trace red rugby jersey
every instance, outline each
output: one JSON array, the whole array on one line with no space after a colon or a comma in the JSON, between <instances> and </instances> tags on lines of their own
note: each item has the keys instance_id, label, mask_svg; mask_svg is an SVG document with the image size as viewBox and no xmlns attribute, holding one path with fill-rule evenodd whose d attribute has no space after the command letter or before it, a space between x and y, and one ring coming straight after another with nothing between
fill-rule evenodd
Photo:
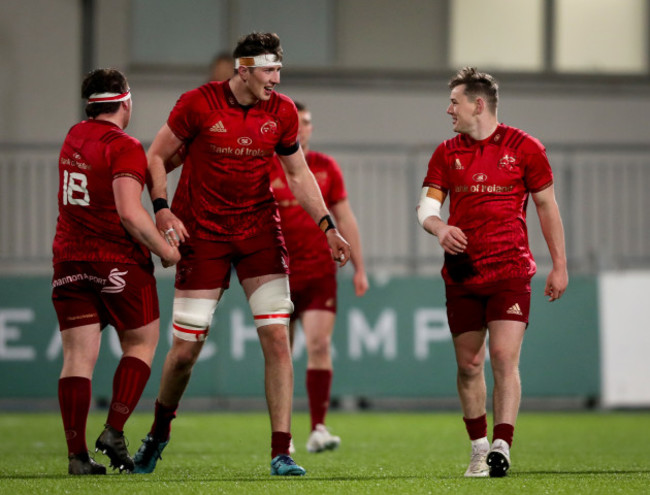
<instances>
[{"instance_id":1,"label":"red rugby jersey","mask_svg":"<svg viewBox=\"0 0 650 495\"><path fill-rule=\"evenodd\" d=\"M187 149L186 165L172 207L190 230L190 234L204 239L225 241L249 238L274 227L279 221L276 204L270 188L269 171L274 151L290 154L297 150L298 115L295 106L288 97L274 92L268 101L261 101L249 107L242 107L236 100L230 89L228 81L208 83L182 95L171 112L167 123L174 134L183 141Z\"/></svg>"},{"instance_id":2,"label":"red rugby jersey","mask_svg":"<svg viewBox=\"0 0 650 495\"><path fill-rule=\"evenodd\" d=\"M77 124L70 129L61 149L59 160L59 191L58 195L59 213L53 247L53 262L72 261L91 261L141 264L149 262L150 256L148 249L132 238L123 226L116 209L112 184L115 177L127 175L144 184L147 167L146 155L139 141L128 135L115 124L106 121L90 119Z\"/></svg>"},{"instance_id":3,"label":"red rugby jersey","mask_svg":"<svg viewBox=\"0 0 650 495\"><path fill-rule=\"evenodd\" d=\"M526 208L530 192L538 192L550 186L553 182L552 171L543 145L536 139L516 128L501 124L490 137L482 141L476 141L463 133L440 144L433 154L423 186L434 187L448 193L450 201L450 215L447 224L459 227L468 236L468 248L463 255L445 255L445 261L442 271L446 283L484 283L513 278L529 278L536 272L536 265L529 247L526 223Z\"/></svg>"},{"instance_id":4,"label":"red rugby jersey","mask_svg":"<svg viewBox=\"0 0 650 495\"><path fill-rule=\"evenodd\" d=\"M279 160L276 155L271 175L271 185L276 199L279 205L282 229L290 258L291 277L317 277L327 274L336 273L336 264L332 259L331 252L326 237L314 221L297 201L288 186L285 175ZM307 162L318 183L326 205L328 209L338 202L347 198L342 172L334 159L322 153L309 151L306 156Z\"/></svg>"}]
</instances>

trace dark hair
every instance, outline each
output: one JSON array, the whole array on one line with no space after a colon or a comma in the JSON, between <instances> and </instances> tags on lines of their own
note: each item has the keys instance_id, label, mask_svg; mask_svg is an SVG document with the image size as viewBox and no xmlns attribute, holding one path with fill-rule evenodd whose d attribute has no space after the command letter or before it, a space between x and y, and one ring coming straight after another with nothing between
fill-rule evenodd
<instances>
[{"instance_id":1,"label":"dark hair","mask_svg":"<svg viewBox=\"0 0 650 495\"><path fill-rule=\"evenodd\" d=\"M476 68L472 67L464 67L458 71L455 75L449 82L449 88L452 89L460 85L465 85L464 94L473 100L480 96L486 100L489 110L495 115L498 103L498 84L495 78L488 73L478 72Z\"/></svg>"},{"instance_id":2,"label":"dark hair","mask_svg":"<svg viewBox=\"0 0 650 495\"><path fill-rule=\"evenodd\" d=\"M87 99L94 93L101 93L108 92L122 94L129 90L128 83L124 74L117 69L113 68L95 69L87 74L82 83L81 90L81 94L82 98ZM120 109L121 102L112 102L108 103L99 103L87 104L85 108L85 112L88 117L92 118L105 113L111 114L116 112Z\"/></svg>"},{"instance_id":3,"label":"dark hair","mask_svg":"<svg viewBox=\"0 0 650 495\"><path fill-rule=\"evenodd\" d=\"M294 101L294 103L297 109L297 111L301 112L302 111L307 111L308 109L306 105L300 102L296 101Z\"/></svg>"},{"instance_id":4,"label":"dark hair","mask_svg":"<svg viewBox=\"0 0 650 495\"><path fill-rule=\"evenodd\" d=\"M251 57L268 53L275 54L280 62L283 56L283 51L280 44L280 39L276 33L265 33L253 32L239 39L236 47L233 52L233 58L247 57Z\"/></svg>"}]
</instances>

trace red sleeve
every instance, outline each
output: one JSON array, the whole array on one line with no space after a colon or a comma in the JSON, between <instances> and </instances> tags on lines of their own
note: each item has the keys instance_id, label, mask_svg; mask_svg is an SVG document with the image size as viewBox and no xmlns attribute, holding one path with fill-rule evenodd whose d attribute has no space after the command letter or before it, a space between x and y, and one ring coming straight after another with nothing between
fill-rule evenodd
<instances>
[{"instance_id":1,"label":"red sleeve","mask_svg":"<svg viewBox=\"0 0 650 495\"><path fill-rule=\"evenodd\" d=\"M110 164L112 176L115 177L125 175L130 176L138 180L144 187L147 167L147 162L146 155L142 146L137 140L128 136L124 136L124 138L116 140L110 144L108 164Z\"/></svg>"},{"instance_id":2,"label":"red sleeve","mask_svg":"<svg viewBox=\"0 0 650 495\"><path fill-rule=\"evenodd\" d=\"M295 145L297 141L298 127L298 114L294 103L289 98L284 97L282 105L278 115L280 127L281 135L278 147L282 149L292 149Z\"/></svg>"},{"instance_id":3,"label":"red sleeve","mask_svg":"<svg viewBox=\"0 0 650 495\"><path fill-rule=\"evenodd\" d=\"M176 104L170 113L167 123L170 128L176 137L185 142L190 140L200 131L200 117L202 113L200 106L202 97L197 88L185 93L179 98Z\"/></svg>"},{"instance_id":4,"label":"red sleeve","mask_svg":"<svg viewBox=\"0 0 650 495\"><path fill-rule=\"evenodd\" d=\"M441 143L434 152L429 162L427 174L423 182L423 187L433 187L447 192L449 188L446 171L448 169L446 157L445 144Z\"/></svg>"},{"instance_id":5,"label":"red sleeve","mask_svg":"<svg viewBox=\"0 0 650 495\"><path fill-rule=\"evenodd\" d=\"M329 173L331 177L331 186L325 199L328 205L332 205L347 198L347 192L346 190L342 171L336 162L333 158L329 158Z\"/></svg>"},{"instance_id":6,"label":"red sleeve","mask_svg":"<svg viewBox=\"0 0 650 495\"><path fill-rule=\"evenodd\" d=\"M531 154L526 156L524 175L524 181L528 190L532 192L538 192L550 186L553 182L553 177L551 167L545 151L542 149L540 152Z\"/></svg>"}]
</instances>

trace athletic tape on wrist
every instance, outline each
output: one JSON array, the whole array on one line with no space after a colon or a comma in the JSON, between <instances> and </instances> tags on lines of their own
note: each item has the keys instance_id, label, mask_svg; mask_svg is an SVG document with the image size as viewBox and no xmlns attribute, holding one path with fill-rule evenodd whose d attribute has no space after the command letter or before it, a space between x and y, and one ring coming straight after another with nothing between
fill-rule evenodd
<instances>
[{"instance_id":1,"label":"athletic tape on wrist","mask_svg":"<svg viewBox=\"0 0 650 495\"><path fill-rule=\"evenodd\" d=\"M336 228L334 224L330 215L328 214L321 218L319 222L318 223L320 229L325 233L329 230L331 229L335 229Z\"/></svg>"},{"instance_id":2,"label":"athletic tape on wrist","mask_svg":"<svg viewBox=\"0 0 650 495\"><path fill-rule=\"evenodd\" d=\"M168 201L164 198L158 198L152 201L154 214L158 212L159 210L164 209L169 209Z\"/></svg>"}]
</instances>

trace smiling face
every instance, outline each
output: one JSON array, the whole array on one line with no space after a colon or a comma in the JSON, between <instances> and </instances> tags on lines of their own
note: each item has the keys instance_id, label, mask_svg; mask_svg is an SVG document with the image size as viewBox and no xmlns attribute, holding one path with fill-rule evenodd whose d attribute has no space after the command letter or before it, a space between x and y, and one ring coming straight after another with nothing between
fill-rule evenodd
<instances>
[{"instance_id":1,"label":"smiling face","mask_svg":"<svg viewBox=\"0 0 650 495\"><path fill-rule=\"evenodd\" d=\"M244 68L244 75L243 79L250 95L256 100L265 101L269 100L273 91L275 86L280 83L280 74L281 66L268 66L264 67L258 67L254 68L250 67Z\"/></svg>"},{"instance_id":2,"label":"smiling face","mask_svg":"<svg viewBox=\"0 0 650 495\"><path fill-rule=\"evenodd\" d=\"M447 109L447 114L452 117L453 129L456 132L470 135L476 126L476 118L478 111L477 99L471 100L465 93L465 85L463 84L454 87L451 91L450 98L450 104Z\"/></svg>"}]
</instances>

